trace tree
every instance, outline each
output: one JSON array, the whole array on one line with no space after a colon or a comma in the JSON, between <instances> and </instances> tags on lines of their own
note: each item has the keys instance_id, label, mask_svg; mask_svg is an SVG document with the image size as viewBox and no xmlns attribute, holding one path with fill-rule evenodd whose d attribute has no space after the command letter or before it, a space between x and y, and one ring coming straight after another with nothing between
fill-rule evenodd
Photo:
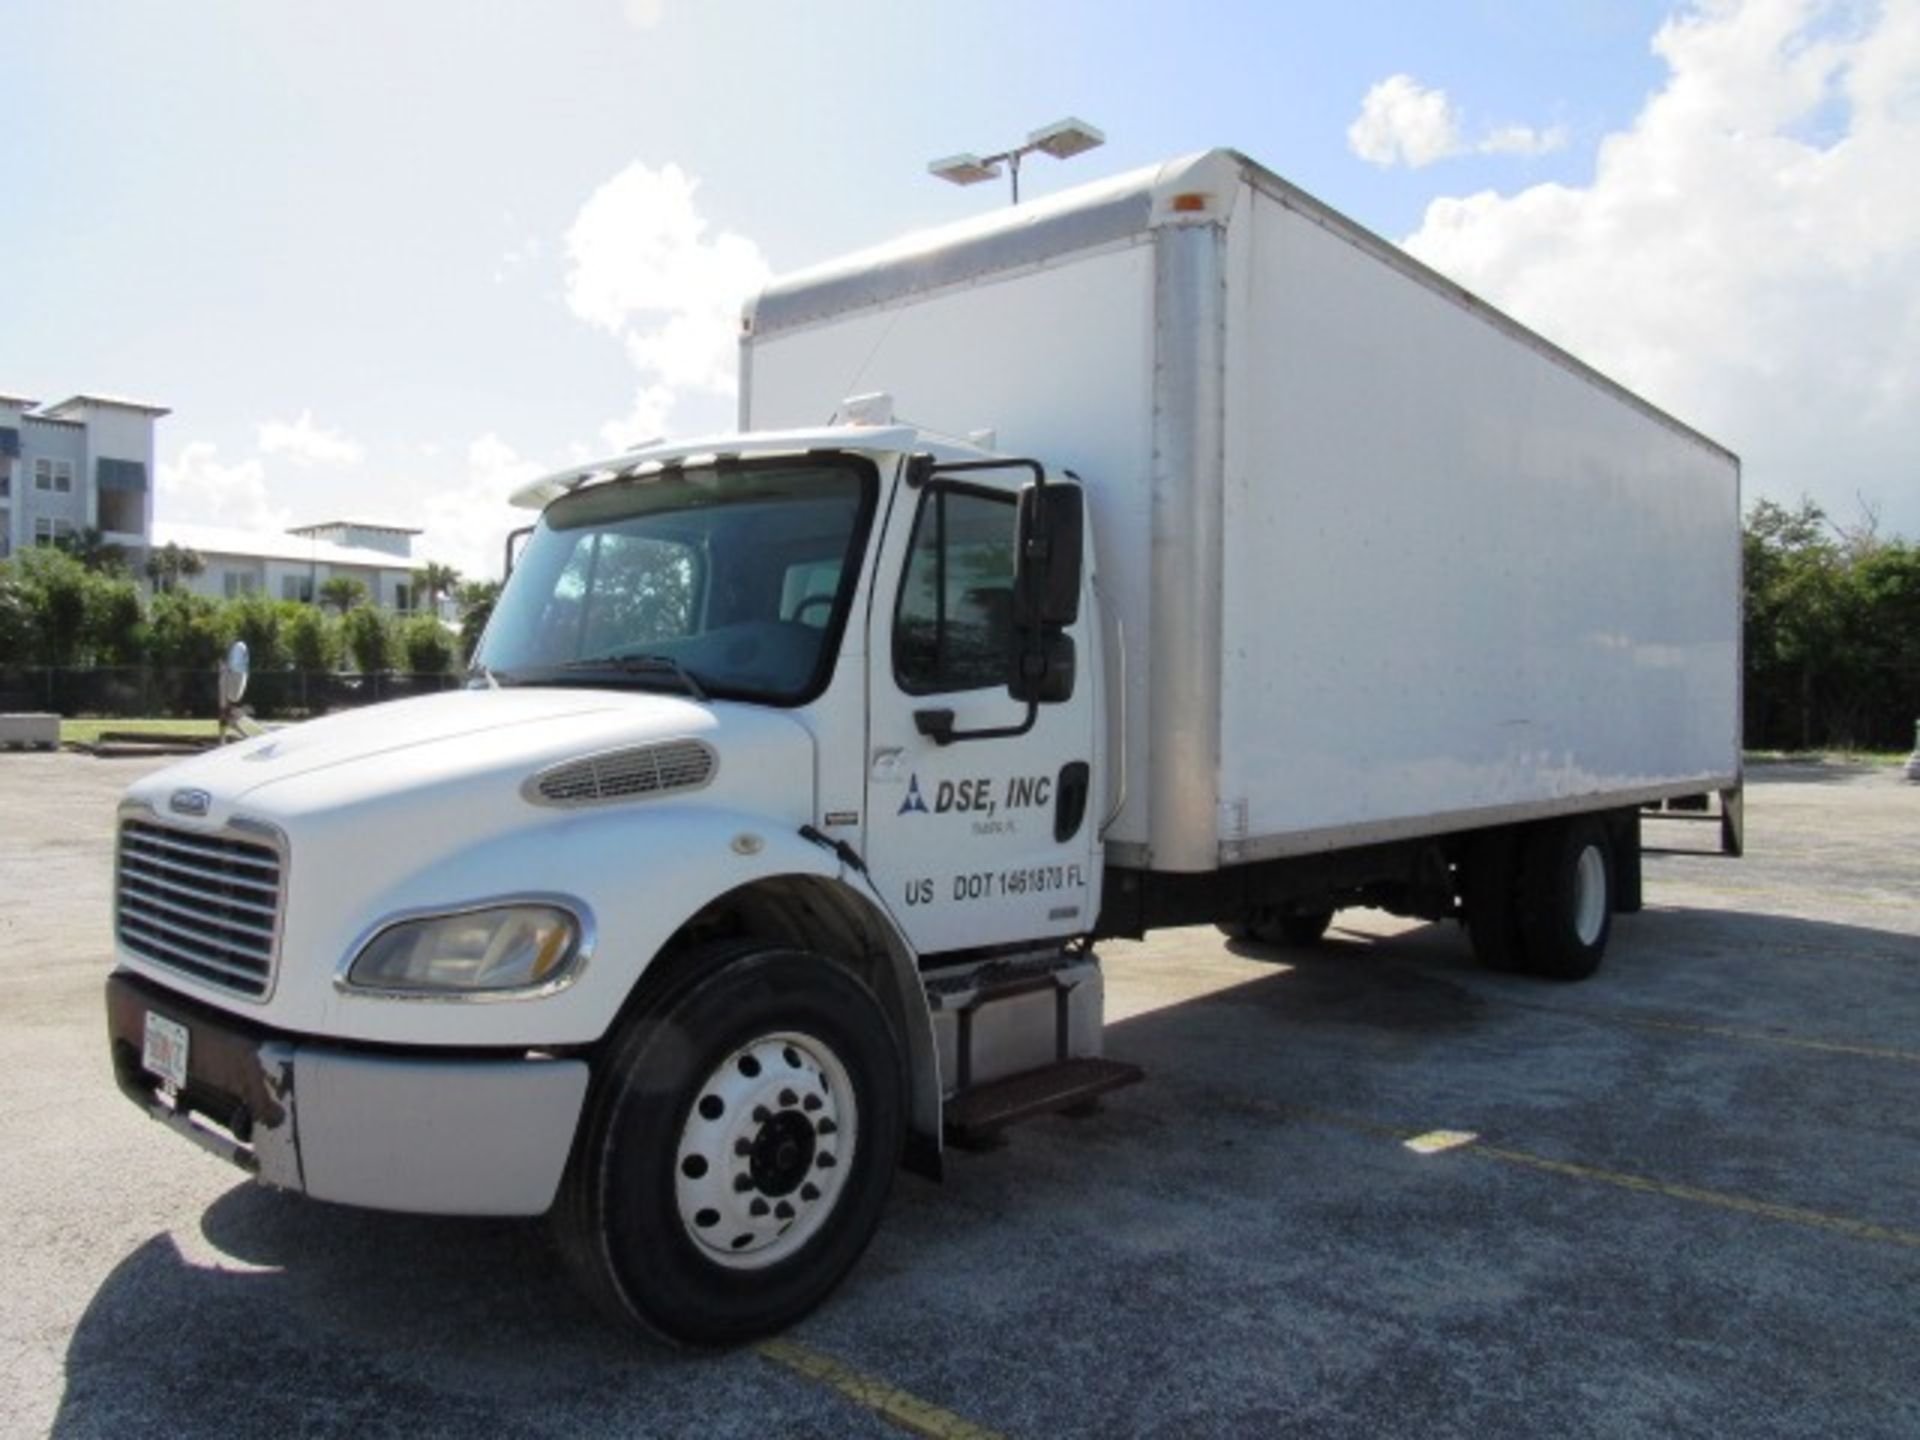
<instances>
[{"instance_id":1,"label":"tree","mask_svg":"<svg viewBox=\"0 0 1920 1440\"><path fill-rule=\"evenodd\" d=\"M321 673L332 671L341 651L336 621L319 608L295 603L283 622L282 639L294 667L302 672Z\"/></svg>"},{"instance_id":2,"label":"tree","mask_svg":"<svg viewBox=\"0 0 1920 1440\"><path fill-rule=\"evenodd\" d=\"M443 674L452 667L454 651L452 636L437 615L429 613L411 617L400 627L400 643L409 672L416 674Z\"/></svg>"},{"instance_id":3,"label":"tree","mask_svg":"<svg viewBox=\"0 0 1920 1440\"><path fill-rule=\"evenodd\" d=\"M318 592L321 602L343 615L367 602L368 596L367 586L359 579L347 576L335 576L320 584Z\"/></svg>"},{"instance_id":4,"label":"tree","mask_svg":"<svg viewBox=\"0 0 1920 1440\"><path fill-rule=\"evenodd\" d=\"M286 664L286 648L283 641L283 631L287 618L286 611L291 608L305 608L274 601L260 593L252 593L229 602L227 609L229 624L235 638L247 644L251 668L262 670L280 669Z\"/></svg>"},{"instance_id":5,"label":"tree","mask_svg":"<svg viewBox=\"0 0 1920 1440\"><path fill-rule=\"evenodd\" d=\"M105 539L104 532L96 527L88 526L55 538L55 548L73 557L88 571L103 574L116 574L125 570L125 561L122 547Z\"/></svg>"},{"instance_id":6,"label":"tree","mask_svg":"<svg viewBox=\"0 0 1920 1440\"><path fill-rule=\"evenodd\" d=\"M216 669L231 639L221 606L207 597L176 591L155 596L149 620L149 653L155 665L163 668L207 671Z\"/></svg>"},{"instance_id":7,"label":"tree","mask_svg":"<svg viewBox=\"0 0 1920 1440\"><path fill-rule=\"evenodd\" d=\"M39 638L39 657L44 664L58 668L73 666L82 659L82 646L87 637L88 601L92 577L76 558L56 548L37 547L23 552L17 561L21 583Z\"/></svg>"},{"instance_id":8,"label":"tree","mask_svg":"<svg viewBox=\"0 0 1920 1440\"><path fill-rule=\"evenodd\" d=\"M173 590L182 580L198 576L204 572L205 566L203 559L195 550L171 542L150 553L142 569L157 591Z\"/></svg>"},{"instance_id":9,"label":"tree","mask_svg":"<svg viewBox=\"0 0 1920 1440\"><path fill-rule=\"evenodd\" d=\"M32 658L35 628L33 605L24 585L8 564L0 561L0 665L27 663Z\"/></svg>"},{"instance_id":10,"label":"tree","mask_svg":"<svg viewBox=\"0 0 1920 1440\"><path fill-rule=\"evenodd\" d=\"M417 593L426 596L426 608L437 613L442 598L455 592L461 581L460 573L453 567L433 562L428 562L413 572L413 579Z\"/></svg>"},{"instance_id":11,"label":"tree","mask_svg":"<svg viewBox=\"0 0 1920 1440\"><path fill-rule=\"evenodd\" d=\"M455 598L460 611L459 633L462 661L470 661L493 611L503 584L497 581L468 582L459 586Z\"/></svg>"},{"instance_id":12,"label":"tree","mask_svg":"<svg viewBox=\"0 0 1920 1440\"><path fill-rule=\"evenodd\" d=\"M93 575L86 597L85 647L95 664L112 666L136 665L147 655L148 629L139 591L134 581L123 573L117 576Z\"/></svg>"},{"instance_id":13,"label":"tree","mask_svg":"<svg viewBox=\"0 0 1920 1440\"><path fill-rule=\"evenodd\" d=\"M352 658L355 666L362 674L372 675L392 669L393 637L386 615L376 607L362 605L349 610L341 619L341 633L348 653Z\"/></svg>"}]
</instances>

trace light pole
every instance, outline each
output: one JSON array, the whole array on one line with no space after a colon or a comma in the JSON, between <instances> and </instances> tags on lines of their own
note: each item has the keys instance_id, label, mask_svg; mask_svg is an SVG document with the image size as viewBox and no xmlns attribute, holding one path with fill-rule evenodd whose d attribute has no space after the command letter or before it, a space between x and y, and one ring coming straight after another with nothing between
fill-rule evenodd
<instances>
[{"instance_id":1,"label":"light pole","mask_svg":"<svg viewBox=\"0 0 1920 1440\"><path fill-rule=\"evenodd\" d=\"M1063 160L1104 144L1105 137L1100 130L1080 120L1070 117L1030 133L1026 144L986 156L964 153L931 162L928 167L931 174L958 185L970 185L997 178L1002 161L1006 163L1010 174L1012 203L1019 203L1019 178L1021 161L1028 154L1042 152Z\"/></svg>"}]
</instances>

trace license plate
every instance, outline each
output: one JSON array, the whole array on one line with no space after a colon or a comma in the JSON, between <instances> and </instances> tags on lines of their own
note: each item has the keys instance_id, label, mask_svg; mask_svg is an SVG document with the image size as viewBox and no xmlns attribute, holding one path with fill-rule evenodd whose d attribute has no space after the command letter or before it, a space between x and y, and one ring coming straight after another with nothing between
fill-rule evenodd
<instances>
[{"instance_id":1,"label":"license plate","mask_svg":"<svg viewBox=\"0 0 1920 1440\"><path fill-rule=\"evenodd\" d=\"M153 1012L145 1015L142 1065L145 1070L159 1078L166 1087L176 1091L185 1087L187 1077L190 1036L186 1026Z\"/></svg>"}]
</instances>

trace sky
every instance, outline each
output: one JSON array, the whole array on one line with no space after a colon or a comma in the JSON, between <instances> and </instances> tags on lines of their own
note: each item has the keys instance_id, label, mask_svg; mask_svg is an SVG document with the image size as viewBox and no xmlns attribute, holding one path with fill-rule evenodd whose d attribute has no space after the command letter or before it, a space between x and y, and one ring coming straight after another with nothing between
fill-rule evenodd
<instances>
[{"instance_id":1,"label":"sky","mask_svg":"<svg viewBox=\"0 0 1920 1440\"><path fill-rule=\"evenodd\" d=\"M738 306L769 277L1007 202L1002 186L952 187L926 173L931 158L1000 149L1067 115L1101 128L1106 145L1065 163L1033 156L1021 173L1029 197L1221 144L1240 149L1741 454L1747 498L1816 499L1841 523L1920 535L1920 0L1504 0L1193 3L855 0L549 0L544 4L368 0L99 0L83 5L0 0L9 82L0 89L0 133L10 138L0 252L0 391L56 400L86 390L171 406L158 431L158 518L265 530L346 517L421 526L415 556L494 576L517 482L658 434L704 434L731 426Z\"/></svg>"}]
</instances>

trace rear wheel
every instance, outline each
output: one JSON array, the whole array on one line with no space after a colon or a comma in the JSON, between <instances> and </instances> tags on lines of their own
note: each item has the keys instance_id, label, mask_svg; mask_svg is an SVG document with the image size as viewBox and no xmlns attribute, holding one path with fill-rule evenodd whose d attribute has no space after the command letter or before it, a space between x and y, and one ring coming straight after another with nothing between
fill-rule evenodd
<instances>
[{"instance_id":1,"label":"rear wheel","mask_svg":"<svg viewBox=\"0 0 1920 1440\"><path fill-rule=\"evenodd\" d=\"M670 1340L697 1345L739 1344L790 1325L824 1300L860 1256L878 1223L903 1144L905 1077L900 1051L880 1003L859 979L820 956L788 949L735 949L716 967L669 991L623 1027L609 1047L555 1217L569 1265L603 1309Z\"/></svg>"},{"instance_id":2,"label":"rear wheel","mask_svg":"<svg viewBox=\"0 0 1920 1440\"><path fill-rule=\"evenodd\" d=\"M1461 887L1464 916L1475 956L1485 968L1505 973L1525 969L1525 957L1518 919L1516 845L1512 830L1484 831L1472 839L1462 860Z\"/></svg>"},{"instance_id":3,"label":"rear wheel","mask_svg":"<svg viewBox=\"0 0 1920 1440\"><path fill-rule=\"evenodd\" d=\"M1263 907L1253 912L1244 920L1219 924L1217 928L1230 938L1251 940L1262 945L1298 948L1314 945L1323 938L1335 912L1331 909L1307 911L1283 912Z\"/></svg>"},{"instance_id":4,"label":"rear wheel","mask_svg":"<svg viewBox=\"0 0 1920 1440\"><path fill-rule=\"evenodd\" d=\"M1517 889L1517 921L1529 971L1550 978L1572 981L1589 977L1599 968L1608 942L1615 903L1613 854L1608 829L1597 818L1589 816L1539 827L1528 836L1522 850Z\"/></svg>"}]
</instances>

